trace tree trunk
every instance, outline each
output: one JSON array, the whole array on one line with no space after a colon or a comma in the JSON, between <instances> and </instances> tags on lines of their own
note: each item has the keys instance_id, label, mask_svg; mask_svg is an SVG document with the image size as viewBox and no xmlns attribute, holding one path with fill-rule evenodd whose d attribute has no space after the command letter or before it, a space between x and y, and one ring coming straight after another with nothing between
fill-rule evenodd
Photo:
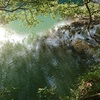
<instances>
[{"instance_id":1,"label":"tree trunk","mask_svg":"<svg viewBox=\"0 0 100 100\"><path fill-rule=\"evenodd\" d=\"M90 9L87 2L86 4L85 2L85 5L88 11L89 15L89 23L90 25L92 21L92 17Z\"/></svg>"}]
</instances>

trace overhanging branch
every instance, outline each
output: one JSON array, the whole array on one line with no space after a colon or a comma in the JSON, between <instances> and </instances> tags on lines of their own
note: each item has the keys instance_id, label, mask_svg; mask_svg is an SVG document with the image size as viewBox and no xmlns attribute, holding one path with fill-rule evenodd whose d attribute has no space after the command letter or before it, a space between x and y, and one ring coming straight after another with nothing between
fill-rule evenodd
<instances>
[{"instance_id":1,"label":"overhanging branch","mask_svg":"<svg viewBox=\"0 0 100 100\"><path fill-rule=\"evenodd\" d=\"M1 11L5 11L5 12L13 12L18 10L27 10L28 8L22 7L29 4L33 4L33 6L37 6L38 5L38 2L34 2L34 1L26 1L26 2L22 2L20 3L21 5L17 7L12 9L9 9L10 6L13 6L13 4L10 4L10 2L11 0L8 0L7 3L5 4L5 2L3 2L3 0L2 0L2 6L0 6L0 9ZM8 6L9 6L9 7Z\"/></svg>"},{"instance_id":2,"label":"overhanging branch","mask_svg":"<svg viewBox=\"0 0 100 100\"><path fill-rule=\"evenodd\" d=\"M27 2L22 3L21 5L11 10L6 8L11 4L9 4L10 0L9 1L6 6L4 6L0 7L0 9L1 11L12 12L19 10L25 10L28 9L23 7Z\"/></svg>"}]
</instances>

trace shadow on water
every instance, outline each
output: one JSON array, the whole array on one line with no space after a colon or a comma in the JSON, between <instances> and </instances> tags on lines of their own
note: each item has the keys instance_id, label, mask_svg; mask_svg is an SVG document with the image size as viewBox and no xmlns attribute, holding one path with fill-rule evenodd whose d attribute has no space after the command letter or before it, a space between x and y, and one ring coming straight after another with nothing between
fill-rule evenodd
<instances>
[{"instance_id":1,"label":"shadow on water","mask_svg":"<svg viewBox=\"0 0 100 100\"><path fill-rule=\"evenodd\" d=\"M53 30L47 34L41 37L38 37L34 42L30 48L20 43L14 44L10 42L4 44L0 50L0 100L39 100L38 95L37 93L39 88L45 88L43 87L54 88L56 91L56 99L53 100L58 100L58 97L68 95L70 95L70 92L71 84L76 82L77 77L83 73L92 63L93 59L90 55L86 55L84 52L82 56L81 57L81 53L77 53L77 50L76 52L74 48L72 51L72 46L65 46L69 43L69 37L65 31L62 28L58 30L57 31ZM65 32L64 33L61 38L59 34L59 32ZM63 38L64 35L67 38ZM45 99L48 100L50 99Z\"/></svg>"},{"instance_id":2,"label":"shadow on water","mask_svg":"<svg viewBox=\"0 0 100 100\"><path fill-rule=\"evenodd\" d=\"M84 2L81 0L58 0L58 2L59 4L68 3L70 4L72 2L78 4L76 3L80 4Z\"/></svg>"}]
</instances>

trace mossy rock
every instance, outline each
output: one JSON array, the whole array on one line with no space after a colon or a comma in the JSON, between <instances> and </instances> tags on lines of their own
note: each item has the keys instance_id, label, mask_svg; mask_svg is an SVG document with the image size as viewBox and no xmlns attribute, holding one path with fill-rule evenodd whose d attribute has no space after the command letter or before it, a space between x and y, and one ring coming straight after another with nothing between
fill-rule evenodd
<instances>
[{"instance_id":1,"label":"mossy rock","mask_svg":"<svg viewBox=\"0 0 100 100\"><path fill-rule=\"evenodd\" d=\"M90 47L87 42L83 41L79 39L75 40L75 41L71 43L72 48L76 51L81 54L86 54L90 55L94 53L94 52L93 48Z\"/></svg>"}]
</instances>

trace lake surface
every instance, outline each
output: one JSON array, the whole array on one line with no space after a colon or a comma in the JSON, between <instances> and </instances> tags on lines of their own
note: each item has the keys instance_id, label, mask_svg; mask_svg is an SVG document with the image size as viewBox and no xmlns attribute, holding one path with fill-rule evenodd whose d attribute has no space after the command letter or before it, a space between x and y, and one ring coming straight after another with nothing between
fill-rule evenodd
<instances>
[{"instance_id":1,"label":"lake surface","mask_svg":"<svg viewBox=\"0 0 100 100\"><path fill-rule=\"evenodd\" d=\"M55 28L49 31L45 34L45 32L41 37L41 35L36 38L32 38L31 42L27 44L25 42L21 42L9 41L3 45L0 49L0 96L0 100L12 100L10 99L17 100L62 100L60 99L66 96L70 96L70 91L71 87L75 84L78 77L83 74L85 70L91 66L93 64L94 60L91 55L86 54L77 52L71 48L70 47L70 39L74 44L74 41L78 38L82 40L84 43L84 37L82 34L78 34L79 30L77 28L75 31L75 36L71 36L69 35L70 31L63 28L64 24L71 24L67 21L63 21L58 24ZM96 31L94 26L94 29L90 31L92 32ZM51 89L55 90L53 91L55 95L53 95ZM85 32L83 28L81 29L83 30L79 32ZM25 33L26 31L21 30ZM21 36L18 37L21 38Z\"/></svg>"},{"instance_id":2,"label":"lake surface","mask_svg":"<svg viewBox=\"0 0 100 100\"><path fill-rule=\"evenodd\" d=\"M60 17L58 16L57 15L55 19L54 19L49 15L47 16L38 16L38 19L41 21L43 22L41 22L34 27L34 26L30 28L27 27L27 28L21 25L22 24L24 23L21 23L21 22L17 20L17 21L10 22L7 26L7 28L9 28L16 31L16 32L21 33L34 33L43 31L49 29L49 28L54 26L55 23L57 23Z\"/></svg>"},{"instance_id":3,"label":"lake surface","mask_svg":"<svg viewBox=\"0 0 100 100\"><path fill-rule=\"evenodd\" d=\"M72 3L69 1L75 2L73 3L78 3L79 4L83 2L82 0L58 0L59 5L60 4L68 2L66 3Z\"/></svg>"},{"instance_id":4,"label":"lake surface","mask_svg":"<svg viewBox=\"0 0 100 100\"><path fill-rule=\"evenodd\" d=\"M8 41L5 43L3 45L0 49L0 100L63 100L60 98L64 98L66 96L70 96L70 90L74 84L75 84L78 77L84 73L84 71L92 65L94 61L94 58L90 55L84 55L84 53L78 53L69 46L70 44L70 39L74 44L74 40L78 38L84 42L84 39L83 34L78 34L79 30L75 30L75 35L70 37L69 32L70 34L70 31L63 28L57 27L66 24L71 24L67 21L65 24L65 21L58 23L59 16L55 19L53 19L49 16L45 17L41 16L38 16L40 20L45 21L35 26L37 27L28 28L22 27L18 24L21 22L17 21L11 22L10 24L6 26L9 29L14 30L16 35L15 34L15 38L11 38L14 37L14 36L7 36L13 40L18 37L20 40L23 36L22 33L26 33L26 35L32 33L32 34L49 29L49 28L54 26L56 24L57 26L52 30L48 31L40 36L37 36L37 38L32 38L31 42L29 43L24 42L24 41L20 42L19 39L17 42L13 41ZM48 92L52 89L53 89L55 95L53 95L52 91ZM95 32L94 28L91 32ZM79 32L86 32L83 30ZM20 33L22 35L17 35ZM48 89L49 91L45 90Z\"/></svg>"}]
</instances>

